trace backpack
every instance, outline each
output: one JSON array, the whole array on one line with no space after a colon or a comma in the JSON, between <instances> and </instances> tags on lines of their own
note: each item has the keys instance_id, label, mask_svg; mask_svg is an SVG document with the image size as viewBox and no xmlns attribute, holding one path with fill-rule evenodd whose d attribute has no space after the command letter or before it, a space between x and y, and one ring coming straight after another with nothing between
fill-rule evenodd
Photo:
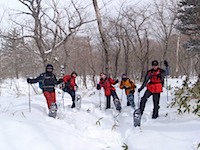
<instances>
[{"instance_id":1,"label":"backpack","mask_svg":"<svg viewBox=\"0 0 200 150\"><path fill-rule=\"evenodd\" d=\"M44 83L45 77L46 79L46 74L44 72L43 77L43 79L39 81L39 88L43 90Z\"/></svg>"},{"instance_id":2,"label":"backpack","mask_svg":"<svg viewBox=\"0 0 200 150\"><path fill-rule=\"evenodd\" d=\"M43 89L43 81L39 81L39 88L42 89Z\"/></svg>"}]
</instances>

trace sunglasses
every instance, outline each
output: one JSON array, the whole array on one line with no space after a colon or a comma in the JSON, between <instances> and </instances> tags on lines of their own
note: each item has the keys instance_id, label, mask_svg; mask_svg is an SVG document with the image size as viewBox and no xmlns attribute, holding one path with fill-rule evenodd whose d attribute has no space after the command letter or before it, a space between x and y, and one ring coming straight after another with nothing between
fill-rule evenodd
<instances>
[{"instance_id":1,"label":"sunglasses","mask_svg":"<svg viewBox=\"0 0 200 150\"><path fill-rule=\"evenodd\" d=\"M53 68L47 68L47 70L53 70Z\"/></svg>"}]
</instances>

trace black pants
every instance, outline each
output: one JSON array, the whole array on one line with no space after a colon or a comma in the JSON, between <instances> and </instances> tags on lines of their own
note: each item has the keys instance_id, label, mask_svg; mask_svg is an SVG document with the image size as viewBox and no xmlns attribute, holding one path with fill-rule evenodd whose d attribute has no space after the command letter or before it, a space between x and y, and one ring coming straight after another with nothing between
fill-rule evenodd
<instances>
[{"instance_id":1,"label":"black pants","mask_svg":"<svg viewBox=\"0 0 200 150\"><path fill-rule=\"evenodd\" d=\"M67 92L69 95L70 93L70 95L72 99L72 101L75 101L75 90L67 88L65 92Z\"/></svg>"},{"instance_id":2,"label":"black pants","mask_svg":"<svg viewBox=\"0 0 200 150\"><path fill-rule=\"evenodd\" d=\"M110 96L106 96L106 109L109 108L110 108L111 95L113 98L114 101L114 99L118 99L119 101L118 95L117 97L116 91L111 91L111 94Z\"/></svg>"},{"instance_id":3,"label":"black pants","mask_svg":"<svg viewBox=\"0 0 200 150\"><path fill-rule=\"evenodd\" d=\"M140 105L141 115L142 115L145 108L146 103L148 98L152 95L153 97L153 113L152 118L157 118L158 116L158 111L160 107L159 105L160 97L160 93L151 93L150 91L146 90L143 97L141 99Z\"/></svg>"}]
</instances>

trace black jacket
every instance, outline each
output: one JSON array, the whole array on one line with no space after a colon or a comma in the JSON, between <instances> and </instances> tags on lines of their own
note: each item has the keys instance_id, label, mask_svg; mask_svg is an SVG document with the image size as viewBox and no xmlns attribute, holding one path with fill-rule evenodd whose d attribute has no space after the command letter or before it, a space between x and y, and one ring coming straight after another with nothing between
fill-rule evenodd
<instances>
[{"instance_id":1,"label":"black jacket","mask_svg":"<svg viewBox=\"0 0 200 150\"><path fill-rule=\"evenodd\" d=\"M34 79L29 79L29 80L28 82L32 84L33 83L41 82L42 86L42 88L43 92L47 91L48 92L54 92L55 90L55 85L59 84L64 81L61 79L57 80L55 75L52 73L48 73L46 72L41 74L36 78Z\"/></svg>"}]
</instances>

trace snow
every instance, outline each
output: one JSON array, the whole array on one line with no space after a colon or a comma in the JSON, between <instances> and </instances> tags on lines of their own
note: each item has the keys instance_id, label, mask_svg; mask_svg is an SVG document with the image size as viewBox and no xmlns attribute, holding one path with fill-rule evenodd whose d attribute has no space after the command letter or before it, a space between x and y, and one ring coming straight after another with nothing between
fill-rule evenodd
<instances>
[{"instance_id":1,"label":"snow","mask_svg":"<svg viewBox=\"0 0 200 150\"><path fill-rule=\"evenodd\" d=\"M141 131L133 126L133 120L132 115L133 111L131 107L126 107L126 97L124 91L123 92L116 86L117 92L119 97L122 98L122 111L119 115L114 109L106 110L99 108L99 91L93 88L87 89L80 88L78 93L82 94L82 105L81 110L71 109L71 99L69 95L65 93L64 98L64 106L63 108L62 91L56 88L57 100L57 104L59 105L58 118L54 119L47 116L47 106L44 98L37 84L30 87L31 112L29 112L29 87L24 79L12 80L4 80L0 87L0 149L3 150L82 150L123 150L122 146L127 145L129 150L196 150L197 146L200 142L200 118L197 117L191 114L185 114L181 116L177 115L175 108L167 108L167 92L165 88L164 91L161 95L161 107L159 113L160 117L156 119L151 119L152 107L152 98L150 97L147 103L142 120ZM168 83L172 88L168 93L169 99L170 101L173 97L172 91L182 84L182 79L174 79L168 78ZM105 99L104 94L102 89L101 94L101 99L104 108ZM135 91L135 102L138 103L138 93ZM141 97L145 90L143 90L140 95Z\"/></svg>"}]
</instances>

